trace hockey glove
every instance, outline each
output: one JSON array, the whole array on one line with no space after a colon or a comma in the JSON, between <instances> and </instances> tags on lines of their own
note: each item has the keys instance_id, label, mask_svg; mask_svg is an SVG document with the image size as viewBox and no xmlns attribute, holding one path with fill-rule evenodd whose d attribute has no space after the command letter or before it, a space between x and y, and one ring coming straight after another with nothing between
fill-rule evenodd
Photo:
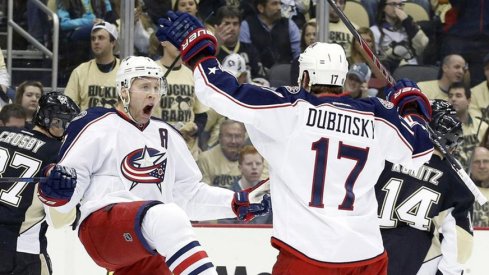
<instances>
[{"instance_id":1,"label":"hockey glove","mask_svg":"<svg viewBox=\"0 0 489 275\"><path fill-rule=\"evenodd\" d=\"M268 179L259 183L253 187L235 193L232 203L232 208L238 219L239 220L248 222L252 220L257 216L262 216L271 213L272 209L271 199L267 192L269 189L269 183Z\"/></svg>"},{"instance_id":2,"label":"hockey glove","mask_svg":"<svg viewBox=\"0 0 489 275\"><path fill-rule=\"evenodd\" d=\"M206 56L214 56L217 48L217 39L211 32L207 30L201 22L196 18L188 13L184 13L169 11L167 14L168 18L160 18L158 22L159 26L156 35L160 41L168 41L180 50L183 62L188 63L195 56L200 53Z\"/></svg>"},{"instance_id":3,"label":"hockey glove","mask_svg":"<svg viewBox=\"0 0 489 275\"><path fill-rule=\"evenodd\" d=\"M398 107L398 111L401 116L411 115L420 116L424 120L428 122L431 121L432 113L431 105L426 95L424 95L415 82L407 79L399 79L394 86L387 88L386 92L388 100Z\"/></svg>"},{"instance_id":4,"label":"hockey glove","mask_svg":"<svg viewBox=\"0 0 489 275\"><path fill-rule=\"evenodd\" d=\"M49 164L44 170L44 174L48 177L44 180L40 181L38 191L38 196L41 201L45 204L49 206L54 207L61 206L67 203L71 198L74 192L76 186L77 178L76 172L74 168L69 168L59 165L54 164Z\"/></svg>"}]
</instances>

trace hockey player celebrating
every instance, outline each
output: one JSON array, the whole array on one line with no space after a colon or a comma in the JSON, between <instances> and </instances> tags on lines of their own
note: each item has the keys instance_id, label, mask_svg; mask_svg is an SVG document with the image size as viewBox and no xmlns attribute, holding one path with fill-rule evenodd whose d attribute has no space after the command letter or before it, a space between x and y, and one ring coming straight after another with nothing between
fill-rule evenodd
<instances>
[{"instance_id":1,"label":"hockey player celebrating","mask_svg":"<svg viewBox=\"0 0 489 275\"><path fill-rule=\"evenodd\" d=\"M433 149L427 132L420 124L431 119L431 105L415 84L409 81L400 81L391 90L392 103L378 98L356 100L341 94L348 69L345 53L339 44L316 43L309 46L300 57L300 87L281 87L273 89L246 84L239 85L235 77L221 69L221 65L214 56L217 47L215 38L191 15L168 12L169 18L160 19L160 27L156 35L166 38L181 49L183 61L193 68L197 95L202 102L229 118L244 122L252 142L270 165L270 184L274 207L274 213L272 245L280 250L277 262L273 269L273 274L387 274L387 261L377 220L377 205L374 186L383 169L385 160L417 168L430 158Z\"/></svg>"},{"instance_id":2,"label":"hockey player celebrating","mask_svg":"<svg viewBox=\"0 0 489 275\"><path fill-rule=\"evenodd\" d=\"M38 275L45 274L51 274L51 266L47 251L46 234L47 224L44 218L49 213L45 213L43 206L36 195L37 184L24 181L0 182L0 234L3 238L0 242L0 274L11 274L15 275L26 274ZM1 177L37 177L44 166L54 161L61 144L67 125L79 112L78 106L69 98L61 93L51 92L40 97L39 108L34 115L33 122L34 126L32 130L4 127L0 127L0 164L2 168Z\"/></svg>"},{"instance_id":3,"label":"hockey player celebrating","mask_svg":"<svg viewBox=\"0 0 489 275\"><path fill-rule=\"evenodd\" d=\"M428 274L463 274L463 264L470 255L472 244L472 228L470 217L471 208L475 198L444 158L441 152L436 148L429 162L425 164L416 171L406 169L400 165L387 163L376 185L376 192L379 203L379 216L383 241L389 257L388 274L397 275ZM440 138L440 142L451 151L455 150L462 140L462 127L456 116L456 112L450 104L443 100L436 100L432 102L433 118L429 125Z\"/></svg>"},{"instance_id":4,"label":"hockey player celebrating","mask_svg":"<svg viewBox=\"0 0 489 275\"><path fill-rule=\"evenodd\" d=\"M79 237L87 252L96 263L117 274L218 274L203 248L196 239L189 220L207 220L236 217L246 221L258 214L266 214L271 206L266 198L262 204L250 205L248 189L235 193L229 190L210 186L200 181L202 176L183 138L177 130L160 120L151 117L152 111L168 88L160 66L147 57L129 56L122 61L115 81L120 100L115 109L93 108L81 114L67 129L67 137L60 151L60 161L48 172L49 178L40 187L39 195L46 204L56 207L57 211L66 213L81 203L80 212Z\"/></svg>"}]
</instances>

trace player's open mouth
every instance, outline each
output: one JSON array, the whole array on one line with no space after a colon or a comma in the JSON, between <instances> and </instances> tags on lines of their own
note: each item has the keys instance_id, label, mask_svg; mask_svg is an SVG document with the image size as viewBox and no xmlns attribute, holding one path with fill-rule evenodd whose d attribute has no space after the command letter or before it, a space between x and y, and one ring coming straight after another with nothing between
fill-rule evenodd
<instances>
[{"instance_id":1,"label":"player's open mouth","mask_svg":"<svg viewBox=\"0 0 489 275\"><path fill-rule=\"evenodd\" d=\"M147 115L150 115L153 108L153 105L148 105L143 108L143 113Z\"/></svg>"}]
</instances>

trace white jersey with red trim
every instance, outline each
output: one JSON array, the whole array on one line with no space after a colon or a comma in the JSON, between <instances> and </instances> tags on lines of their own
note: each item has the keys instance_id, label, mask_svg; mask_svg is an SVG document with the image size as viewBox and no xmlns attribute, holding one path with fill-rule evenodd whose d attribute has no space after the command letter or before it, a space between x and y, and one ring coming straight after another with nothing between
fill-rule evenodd
<instances>
[{"instance_id":1,"label":"white jersey with red trim","mask_svg":"<svg viewBox=\"0 0 489 275\"><path fill-rule=\"evenodd\" d=\"M430 158L433 148L426 131L419 123L401 118L392 103L376 98L357 100L344 96L329 96L317 97L298 87L265 88L249 84L239 86L235 78L222 70L216 58L206 58L195 68L196 92L199 100L219 113L232 119L244 122L252 142L269 163L271 191L273 210L273 244L281 249L285 249L304 260L318 265L345 264L352 266L359 265L382 255L384 251L377 216L377 204L374 186L383 169L385 160L417 168Z\"/></svg>"},{"instance_id":2,"label":"white jersey with red trim","mask_svg":"<svg viewBox=\"0 0 489 275\"><path fill-rule=\"evenodd\" d=\"M141 129L114 109L92 108L81 114L71 122L67 130L67 136L61 148L59 164L76 169L77 175L77 185L73 196L68 204L57 208L60 212L67 212L81 202L81 221L91 213L109 204L120 202L147 200L157 200L166 203L173 202L185 210L191 220L207 220L236 217L231 206L234 193L229 190L210 186L200 181L202 176L183 138L177 130L160 120L152 118L145 128Z\"/></svg>"}]
</instances>

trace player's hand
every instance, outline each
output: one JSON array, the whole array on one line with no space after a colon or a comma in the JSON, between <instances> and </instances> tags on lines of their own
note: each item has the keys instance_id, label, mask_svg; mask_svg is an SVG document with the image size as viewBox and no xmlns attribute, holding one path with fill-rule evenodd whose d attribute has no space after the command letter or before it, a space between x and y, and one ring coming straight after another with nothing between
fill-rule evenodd
<instances>
[{"instance_id":1,"label":"player's hand","mask_svg":"<svg viewBox=\"0 0 489 275\"><path fill-rule=\"evenodd\" d=\"M388 100L398 107L398 111L401 116L413 115L421 117L424 121L431 121L432 112L431 105L427 97L422 92L419 88L416 83L408 79L401 79L396 82L394 86L387 88L386 92Z\"/></svg>"},{"instance_id":2,"label":"player's hand","mask_svg":"<svg viewBox=\"0 0 489 275\"><path fill-rule=\"evenodd\" d=\"M39 199L45 204L49 206L54 207L61 206L67 203L71 198L74 192L76 185L77 181L77 177L75 169L66 167L59 165L53 164L49 164L44 170L44 174L48 177L39 183L38 194Z\"/></svg>"},{"instance_id":3,"label":"player's hand","mask_svg":"<svg viewBox=\"0 0 489 275\"><path fill-rule=\"evenodd\" d=\"M169 11L167 14L168 18L160 18L158 22L159 26L156 35L160 41L168 41L180 50L183 61L186 63L199 53L203 53L206 56L211 56L215 55L217 47L217 41L214 35L206 29L202 23L196 18L188 13L184 13Z\"/></svg>"},{"instance_id":4,"label":"player's hand","mask_svg":"<svg viewBox=\"0 0 489 275\"><path fill-rule=\"evenodd\" d=\"M267 194L267 190L269 190L269 184L268 179L259 183L253 187L235 193L232 203L232 208L238 219L239 220L248 222L252 220L257 216L262 216L271 213L272 207L270 195Z\"/></svg>"}]
</instances>

